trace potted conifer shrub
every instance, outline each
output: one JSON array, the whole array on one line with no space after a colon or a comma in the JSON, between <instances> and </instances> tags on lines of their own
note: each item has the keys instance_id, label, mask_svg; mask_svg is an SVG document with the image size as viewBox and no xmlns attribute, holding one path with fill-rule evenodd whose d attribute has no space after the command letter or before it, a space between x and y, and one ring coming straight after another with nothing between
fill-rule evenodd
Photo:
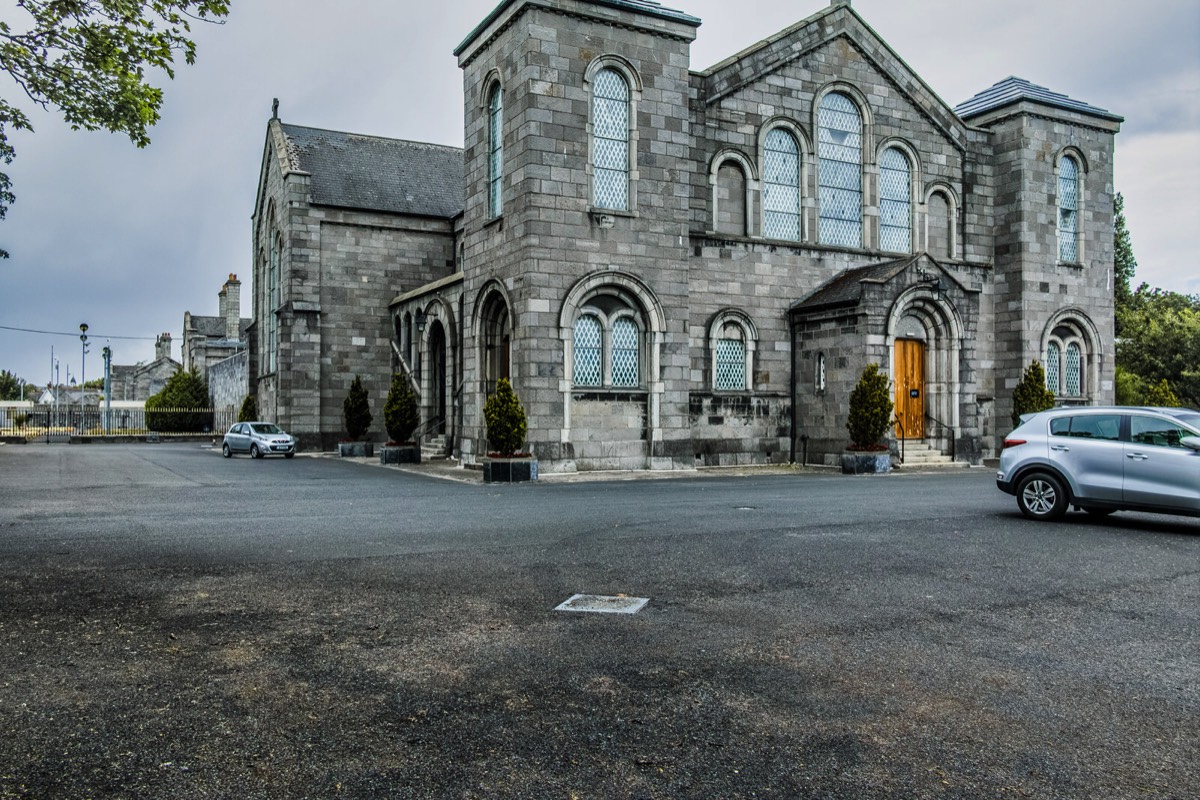
<instances>
[{"instance_id":1,"label":"potted conifer shrub","mask_svg":"<svg viewBox=\"0 0 1200 800\"><path fill-rule=\"evenodd\" d=\"M1055 395L1046 386L1045 370L1038 360L1034 360L1025 370L1022 378L1013 391L1013 410L1011 418L1014 427L1020 425L1020 419L1022 415L1028 414L1052 408L1055 402Z\"/></svg>"},{"instance_id":2,"label":"potted conifer shrub","mask_svg":"<svg viewBox=\"0 0 1200 800\"><path fill-rule=\"evenodd\" d=\"M419 415L417 395L406 373L402 371L393 374L390 387L384 408L384 423L390 440L380 449L380 460L381 464L420 463L420 445L412 439L419 422Z\"/></svg>"},{"instance_id":3,"label":"potted conifer shrub","mask_svg":"<svg viewBox=\"0 0 1200 800\"><path fill-rule=\"evenodd\" d=\"M882 440L892 420L893 404L889 390L888 379L876 364L869 364L864 370L857 385L851 392L847 428L852 442L842 457L842 474L872 474L889 472L891 468L890 447Z\"/></svg>"},{"instance_id":4,"label":"potted conifer shrub","mask_svg":"<svg viewBox=\"0 0 1200 800\"><path fill-rule=\"evenodd\" d=\"M487 400L484 407L489 453L482 461L485 482L517 482L537 480L537 461L531 453L522 451L527 431L527 421L526 414L508 379L503 378L498 381L496 392Z\"/></svg>"},{"instance_id":5,"label":"potted conifer shrub","mask_svg":"<svg viewBox=\"0 0 1200 800\"><path fill-rule=\"evenodd\" d=\"M373 443L359 441L369 430L372 420L369 404L369 398L360 376L356 375L343 404L343 416L345 428L350 440L339 443L339 455L343 457L372 457L374 453Z\"/></svg>"}]
</instances>

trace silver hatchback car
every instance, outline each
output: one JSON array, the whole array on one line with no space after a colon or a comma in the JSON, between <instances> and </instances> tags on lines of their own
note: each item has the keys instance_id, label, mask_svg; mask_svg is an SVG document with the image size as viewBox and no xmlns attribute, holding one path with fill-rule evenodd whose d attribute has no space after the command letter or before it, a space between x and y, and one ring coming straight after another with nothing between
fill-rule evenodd
<instances>
[{"instance_id":1,"label":"silver hatchback car","mask_svg":"<svg viewBox=\"0 0 1200 800\"><path fill-rule=\"evenodd\" d=\"M1021 512L1030 519L1050 520L1062 517L1071 506L1098 516L1124 509L1200 517L1200 413L1193 410L1143 407L1062 407L1025 416L1019 426L1005 439L996 484L1001 491L1015 495Z\"/></svg>"},{"instance_id":2,"label":"silver hatchback car","mask_svg":"<svg viewBox=\"0 0 1200 800\"><path fill-rule=\"evenodd\" d=\"M254 458L262 458L268 455L282 455L290 459L295 455L296 447L294 438L274 424L267 422L242 422L234 424L224 436L222 453L225 458L229 458L235 453L248 453Z\"/></svg>"}]
</instances>

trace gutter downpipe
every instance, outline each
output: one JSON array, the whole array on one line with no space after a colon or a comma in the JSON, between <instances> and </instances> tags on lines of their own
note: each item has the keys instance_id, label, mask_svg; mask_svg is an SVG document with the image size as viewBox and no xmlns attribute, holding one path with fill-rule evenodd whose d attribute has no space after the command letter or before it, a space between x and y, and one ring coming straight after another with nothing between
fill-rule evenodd
<instances>
[{"instance_id":1,"label":"gutter downpipe","mask_svg":"<svg viewBox=\"0 0 1200 800\"><path fill-rule=\"evenodd\" d=\"M789 311L788 318L788 323L790 331L791 355L790 395L790 415L791 419L789 463L795 465L796 459L797 416L796 403L797 397L795 376L797 371L796 358L796 332L792 315ZM807 452L807 442L805 448Z\"/></svg>"}]
</instances>

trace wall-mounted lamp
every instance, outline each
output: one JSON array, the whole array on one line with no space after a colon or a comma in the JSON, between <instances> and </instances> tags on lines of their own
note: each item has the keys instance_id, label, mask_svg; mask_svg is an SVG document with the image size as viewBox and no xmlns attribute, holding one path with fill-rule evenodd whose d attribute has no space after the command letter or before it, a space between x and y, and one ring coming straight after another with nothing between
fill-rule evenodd
<instances>
[{"instance_id":1,"label":"wall-mounted lamp","mask_svg":"<svg viewBox=\"0 0 1200 800\"><path fill-rule=\"evenodd\" d=\"M423 332L427 324L428 316L426 312L420 309L415 315L417 330Z\"/></svg>"}]
</instances>

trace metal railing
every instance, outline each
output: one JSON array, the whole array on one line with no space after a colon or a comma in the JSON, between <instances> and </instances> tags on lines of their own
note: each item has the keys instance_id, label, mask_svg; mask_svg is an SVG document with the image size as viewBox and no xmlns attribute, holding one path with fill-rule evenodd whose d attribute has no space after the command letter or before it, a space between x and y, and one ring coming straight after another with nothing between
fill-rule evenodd
<instances>
[{"instance_id":1,"label":"metal railing","mask_svg":"<svg viewBox=\"0 0 1200 800\"><path fill-rule=\"evenodd\" d=\"M956 433L954 428L942 422L926 412L925 419L933 423L944 431L948 432L948 436L950 447L950 456L952 461L956 461Z\"/></svg>"},{"instance_id":2,"label":"metal railing","mask_svg":"<svg viewBox=\"0 0 1200 800\"><path fill-rule=\"evenodd\" d=\"M237 420L237 409L232 407L218 408L107 408L99 406L38 405L24 408L6 407L0 410L0 437L23 438L27 441L65 441L73 437L82 437L103 439L157 437L161 439L221 434Z\"/></svg>"}]
</instances>

